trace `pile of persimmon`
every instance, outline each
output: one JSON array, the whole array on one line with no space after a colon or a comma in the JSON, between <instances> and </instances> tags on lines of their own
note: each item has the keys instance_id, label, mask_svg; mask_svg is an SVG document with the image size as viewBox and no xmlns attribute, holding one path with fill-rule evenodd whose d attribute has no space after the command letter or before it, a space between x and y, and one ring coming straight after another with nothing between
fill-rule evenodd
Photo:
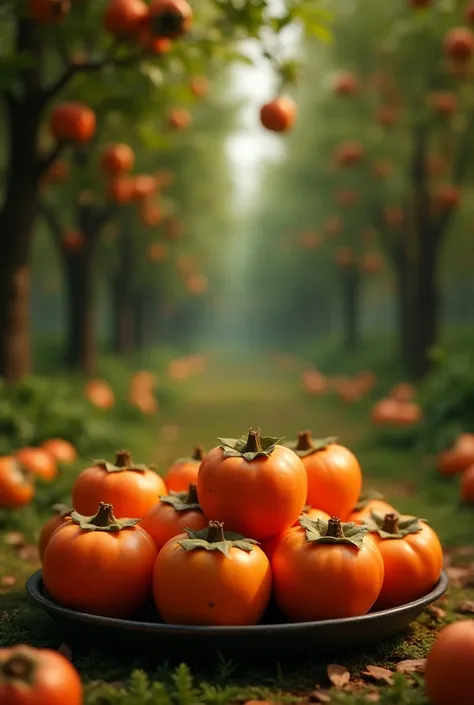
<instances>
[{"instance_id":1,"label":"pile of persimmon","mask_svg":"<svg viewBox=\"0 0 474 705\"><path fill-rule=\"evenodd\" d=\"M114 464L100 459L80 473L72 489L72 507L60 507L43 529L40 539L44 586L56 602L83 612L119 618L131 618L153 599L159 618L166 623L226 626L259 624L272 602L288 620L300 622L357 616L410 602L429 592L439 579L442 568L442 549L436 534L422 519L400 514L378 494L362 495L362 470L354 454L332 437L314 441L309 431L300 432L296 441L284 443L282 438L262 437L259 430L251 430L241 438L219 438L219 444L207 453L198 446L190 457L175 460L162 479L152 467L136 464L127 450L118 452Z\"/></svg>"},{"instance_id":2,"label":"pile of persimmon","mask_svg":"<svg viewBox=\"0 0 474 705\"><path fill-rule=\"evenodd\" d=\"M450 446L437 455L437 469L444 477L451 477L460 476L460 484L459 488L461 500L469 504L474 504L474 434L470 433L460 433Z\"/></svg>"},{"instance_id":3,"label":"pile of persimmon","mask_svg":"<svg viewBox=\"0 0 474 705\"><path fill-rule=\"evenodd\" d=\"M371 421L376 426L386 426L393 427L412 426L420 422L423 417L423 412L421 406L415 401L416 391L414 387L408 383L399 383L390 390L387 396L377 401L373 407L371 413Z\"/></svg>"}]
</instances>

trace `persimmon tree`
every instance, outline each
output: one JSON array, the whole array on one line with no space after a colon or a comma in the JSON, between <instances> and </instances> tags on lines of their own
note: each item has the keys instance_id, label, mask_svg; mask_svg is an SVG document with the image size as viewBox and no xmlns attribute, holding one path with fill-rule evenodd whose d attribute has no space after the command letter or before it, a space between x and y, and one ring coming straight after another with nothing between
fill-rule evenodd
<instances>
[{"instance_id":1,"label":"persimmon tree","mask_svg":"<svg viewBox=\"0 0 474 705\"><path fill-rule=\"evenodd\" d=\"M3 126L7 146L4 191L0 214L0 236L2 240L2 275L0 279L0 372L8 382L16 382L29 373L31 367L28 317L29 265L35 218L38 213L39 184L43 175L68 145L84 140L84 117L70 109L51 122L53 141L44 140L42 133L50 107L69 89L77 102L76 90L89 85L94 86L99 75L106 84L118 72L133 66L134 76L146 77L151 83L161 80L151 58L159 62L163 54L187 35L185 51L177 51L178 61L184 62L191 51L204 52L217 60L230 61L238 54L230 41L247 36L258 38L263 27L268 27L277 34L293 21L301 21L310 34L322 22L317 13L318 3L310 0L292 3L276 16L265 0L257 2L226 2L219 0L199 5L193 25L193 11L185 0L153 0L148 4L135 0L118 0L72 3L62 0L11 0L2 10L1 38L4 48L1 95L5 110Z\"/></svg>"}]
</instances>

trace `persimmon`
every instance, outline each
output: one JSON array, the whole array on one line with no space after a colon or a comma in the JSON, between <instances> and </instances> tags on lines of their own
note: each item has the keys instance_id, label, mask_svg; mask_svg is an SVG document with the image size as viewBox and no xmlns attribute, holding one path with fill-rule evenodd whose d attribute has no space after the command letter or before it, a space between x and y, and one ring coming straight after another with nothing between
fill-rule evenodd
<instances>
[{"instance_id":1,"label":"persimmon","mask_svg":"<svg viewBox=\"0 0 474 705\"><path fill-rule=\"evenodd\" d=\"M263 105L260 110L260 119L261 123L267 130L275 132L285 132L292 128L296 121L297 113L296 106L293 100L287 96L278 96L269 102Z\"/></svg>"},{"instance_id":2,"label":"persimmon","mask_svg":"<svg viewBox=\"0 0 474 705\"><path fill-rule=\"evenodd\" d=\"M99 502L107 502L113 504L115 515L120 518L134 516L141 518L157 503L159 495L167 495L167 489L161 477L152 469L147 466L134 463L129 451L117 451L114 465L104 460L95 460L93 465L83 470L76 479L72 489L72 502L75 509L81 514L88 515L93 513L93 508L98 506Z\"/></svg>"},{"instance_id":3,"label":"persimmon","mask_svg":"<svg viewBox=\"0 0 474 705\"><path fill-rule=\"evenodd\" d=\"M53 599L64 606L86 613L119 618L125 618L134 614L147 600L151 592L153 566L158 552L151 537L137 525L139 518L116 518L111 504L100 502L96 513L92 516L84 516L76 511L72 512L70 519L57 528L47 544L43 559L43 581L46 589Z\"/></svg>"},{"instance_id":4,"label":"persimmon","mask_svg":"<svg viewBox=\"0 0 474 705\"><path fill-rule=\"evenodd\" d=\"M101 156L100 163L101 169L107 174L111 176L116 176L132 169L135 161L135 156L133 151L130 146L124 143L114 143L106 146L103 151Z\"/></svg>"},{"instance_id":5,"label":"persimmon","mask_svg":"<svg viewBox=\"0 0 474 705\"><path fill-rule=\"evenodd\" d=\"M121 175L110 180L107 189L109 198L116 203L121 205L129 203L135 198L135 179L129 176Z\"/></svg>"},{"instance_id":6,"label":"persimmon","mask_svg":"<svg viewBox=\"0 0 474 705\"><path fill-rule=\"evenodd\" d=\"M193 20L193 11L187 0L152 0L149 7L148 20L148 24L155 36L173 39L181 36L189 32L191 28Z\"/></svg>"},{"instance_id":7,"label":"persimmon","mask_svg":"<svg viewBox=\"0 0 474 705\"><path fill-rule=\"evenodd\" d=\"M399 402L397 412L394 421L397 426L410 426L419 423L423 417L423 412L419 404L412 402Z\"/></svg>"},{"instance_id":8,"label":"persimmon","mask_svg":"<svg viewBox=\"0 0 474 705\"><path fill-rule=\"evenodd\" d=\"M58 23L62 20L69 14L71 6L69 0L28 0L28 7L29 13L32 19L39 24L45 24L45 25Z\"/></svg>"},{"instance_id":9,"label":"persimmon","mask_svg":"<svg viewBox=\"0 0 474 705\"><path fill-rule=\"evenodd\" d=\"M98 379L88 380L84 390L84 395L89 402L98 408L106 410L112 408L115 402L115 396L111 387L105 380Z\"/></svg>"},{"instance_id":10,"label":"persimmon","mask_svg":"<svg viewBox=\"0 0 474 705\"><path fill-rule=\"evenodd\" d=\"M336 76L333 87L335 93L341 96L353 96L358 92L360 87L358 78L351 71L342 71Z\"/></svg>"},{"instance_id":11,"label":"persimmon","mask_svg":"<svg viewBox=\"0 0 474 705\"><path fill-rule=\"evenodd\" d=\"M164 477L165 483L169 491L181 492L187 490L190 484L196 484L198 471L201 463L204 457L204 450L200 445L195 447L193 454L189 457L176 459L168 469Z\"/></svg>"},{"instance_id":12,"label":"persimmon","mask_svg":"<svg viewBox=\"0 0 474 705\"><path fill-rule=\"evenodd\" d=\"M310 369L304 371L301 376L302 386L306 392L312 395L317 395L324 394L328 388L328 379L317 370Z\"/></svg>"},{"instance_id":13,"label":"persimmon","mask_svg":"<svg viewBox=\"0 0 474 705\"><path fill-rule=\"evenodd\" d=\"M104 25L106 30L113 36L119 39L135 39L139 33L145 26L148 16L148 6L141 0L109 0L105 9L104 18Z\"/></svg>"},{"instance_id":14,"label":"persimmon","mask_svg":"<svg viewBox=\"0 0 474 705\"><path fill-rule=\"evenodd\" d=\"M209 81L206 76L202 75L198 75L193 77L190 82L190 89L193 95L197 98L202 98L206 97L209 91Z\"/></svg>"},{"instance_id":15,"label":"persimmon","mask_svg":"<svg viewBox=\"0 0 474 705\"><path fill-rule=\"evenodd\" d=\"M270 561L277 546L284 536L295 527L299 527L299 519L292 526L284 531L279 533L264 540L261 545L262 549L265 553ZM311 507L308 504L303 510L302 515L312 520L321 519L328 521L330 519L330 515L325 511Z\"/></svg>"},{"instance_id":16,"label":"persimmon","mask_svg":"<svg viewBox=\"0 0 474 705\"><path fill-rule=\"evenodd\" d=\"M459 435L451 447L440 453L437 460L437 467L440 473L448 476L460 473L467 469L470 465L474 464L474 434L464 433Z\"/></svg>"},{"instance_id":17,"label":"persimmon","mask_svg":"<svg viewBox=\"0 0 474 705\"><path fill-rule=\"evenodd\" d=\"M271 563L273 575L275 604L292 621L310 621L359 616L367 613L375 602L382 587L384 572L383 558L377 544L368 534L367 528L350 523L342 523L338 517L332 517L327 521L319 519L314 521L301 516L298 527L288 531L276 548Z\"/></svg>"},{"instance_id":18,"label":"persimmon","mask_svg":"<svg viewBox=\"0 0 474 705\"><path fill-rule=\"evenodd\" d=\"M428 655L424 674L426 691L433 705L451 705L455 703L466 704L471 701L474 690L474 670L472 666L474 658L474 619L456 621L444 627L439 633Z\"/></svg>"},{"instance_id":19,"label":"persimmon","mask_svg":"<svg viewBox=\"0 0 474 705\"><path fill-rule=\"evenodd\" d=\"M364 525L368 528L382 555L384 563L384 576L382 588L376 602L376 609L386 609L407 603L417 599L429 592L439 580L443 565L443 551L437 535L423 520L415 517L402 517L393 511L384 515L373 512L364 521Z\"/></svg>"},{"instance_id":20,"label":"persimmon","mask_svg":"<svg viewBox=\"0 0 474 705\"><path fill-rule=\"evenodd\" d=\"M33 498L35 491L34 480L34 476L30 473L24 471L14 456L0 456L0 509L13 509L29 503Z\"/></svg>"},{"instance_id":21,"label":"persimmon","mask_svg":"<svg viewBox=\"0 0 474 705\"><path fill-rule=\"evenodd\" d=\"M457 27L450 30L446 35L444 39L444 51L451 59L457 63L465 63L471 59L474 51L474 34L468 27Z\"/></svg>"},{"instance_id":22,"label":"persimmon","mask_svg":"<svg viewBox=\"0 0 474 705\"><path fill-rule=\"evenodd\" d=\"M195 484L188 484L188 491L172 492L168 495L160 497L158 501L147 513L143 518L140 527L148 532L154 541L159 551L167 541L181 533L187 528L194 530L200 530L207 527L208 521L201 510Z\"/></svg>"},{"instance_id":23,"label":"persimmon","mask_svg":"<svg viewBox=\"0 0 474 705\"><path fill-rule=\"evenodd\" d=\"M373 424L378 426L390 424L394 424L398 418L399 412L400 402L396 399L388 397L389 398L383 398L377 401L374 405L371 412L371 420Z\"/></svg>"},{"instance_id":24,"label":"persimmon","mask_svg":"<svg viewBox=\"0 0 474 705\"><path fill-rule=\"evenodd\" d=\"M403 382L395 385L390 389L389 393L389 397L399 402L406 402L413 401L416 395L416 390L414 386L409 383Z\"/></svg>"},{"instance_id":25,"label":"persimmon","mask_svg":"<svg viewBox=\"0 0 474 705\"><path fill-rule=\"evenodd\" d=\"M361 523L367 518L369 518L373 512L384 515L396 511L394 507L387 502L382 494L373 490L368 490L362 493L353 509L347 519L348 522Z\"/></svg>"},{"instance_id":26,"label":"persimmon","mask_svg":"<svg viewBox=\"0 0 474 705\"><path fill-rule=\"evenodd\" d=\"M459 206L461 199L461 193L458 187L452 184L442 184L436 189L434 204L439 210L446 211L450 211L454 210Z\"/></svg>"},{"instance_id":27,"label":"persimmon","mask_svg":"<svg viewBox=\"0 0 474 705\"><path fill-rule=\"evenodd\" d=\"M339 145L336 149L334 155L334 160L336 165L346 167L354 166L360 163L364 156L364 148L357 142L347 142Z\"/></svg>"},{"instance_id":28,"label":"persimmon","mask_svg":"<svg viewBox=\"0 0 474 705\"><path fill-rule=\"evenodd\" d=\"M168 541L158 554L153 573L153 592L156 606L164 622L175 624L222 626L256 625L261 619L268 605L271 593L272 577L269 561L255 540L246 538L242 535L225 531L223 522L210 521L206 529L198 531L190 530ZM190 585L192 592L190 599Z\"/></svg>"},{"instance_id":29,"label":"persimmon","mask_svg":"<svg viewBox=\"0 0 474 705\"><path fill-rule=\"evenodd\" d=\"M72 513L74 511L73 508L63 504L57 504L52 506L55 513L44 525L40 533L38 543L38 547L40 559L42 561L47 544L51 537L58 527L62 525L64 521L69 520Z\"/></svg>"},{"instance_id":30,"label":"persimmon","mask_svg":"<svg viewBox=\"0 0 474 705\"><path fill-rule=\"evenodd\" d=\"M206 292L208 288L208 280L206 276L202 274L196 273L189 276L186 281L186 286L189 292L194 295L200 295Z\"/></svg>"},{"instance_id":31,"label":"persimmon","mask_svg":"<svg viewBox=\"0 0 474 705\"><path fill-rule=\"evenodd\" d=\"M51 438L42 443L41 447L51 454L58 463L71 464L77 461L77 452L73 444L61 438Z\"/></svg>"},{"instance_id":32,"label":"persimmon","mask_svg":"<svg viewBox=\"0 0 474 705\"><path fill-rule=\"evenodd\" d=\"M387 105L382 107L378 110L377 117L377 122L381 125L385 127L390 127L394 126L397 122L399 118L399 111L395 106Z\"/></svg>"},{"instance_id":33,"label":"persimmon","mask_svg":"<svg viewBox=\"0 0 474 705\"><path fill-rule=\"evenodd\" d=\"M49 482L56 476L57 470L57 464L55 459L49 452L42 448L30 447L24 447L15 452L15 457L22 468L26 471L44 480Z\"/></svg>"},{"instance_id":34,"label":"persimmon","mask_svg":"<svg viewBox=\"0 0 474 705\"><path fill-rule=\"evenodd\" d=\"M176 130L182 130L186 129L190 126L192 122L192 118L190 112L185 108L181 107L177 107L172 109L168 115L167 119L167 123L170 128Z\"/></svg>"},{"instance_id":35,"label":"persimmon","mask_svg":"<svg viewBox=\"0 0 474 705\"><path fill-rule=\"evenodd\" d=\"M197 478L197 490L202 510L207 517L216 517L225 522L229 529L260 540L283 531L296 521L306 503L308 481L304 465L294 452L278 443L281 439L270 437L261 437L260 431L250 428L247 436L238 439L220 438L219 445L208 452L201 463Z\"/></svg>"},{"instance_id":36,"label":"persimmon","mask_svg":"<svg viewBox=\"0 0 474 705\"><path fill-rule=\"evenodd\" d=\"M429 94L428 98L428 103L433 110L439 114L445 116L450 116L455 112L458 106L458 100L455 93L448 91L440 91Z\"/></svg>"},{"instance_id":37,"label":"persimmon","mask_svg":"<svg viewBox=\"0 0 474 705\"><path fill-rule=\"evenodd\" d=\"M157 189L157 183L155 177L151 175L145 174L139 174L134 177L134 195L135 199L139 200L147 199L155 193Z\"/></svg>"},{"instance_id":38,"label":"persimmon","mask_svg":"<svg viewBox=\"0 0 474 705\"><path fill-rule=\"evenodd\" d=\"M0 702L5 705L83 705L83 688L79 674L70 661L64 656L56 651L48 649L38 649L24 645L16 645L9 648L0 648Z\"/></svg>"},{"instance_id":39,"label":"persimmon","mask_svg":"<svg viewBox=\"0 0 474 705\"><path fill-rule=\"evenodd\" d=\"M70 142L78 144L83 144L89 142L95 134L96 126L96 116L93 110L85 104L80 102L65 102L60 104L52 111L50 119L50 127L52 135L57 141L64 142Z\"/></svg>"},{"instance_id":40,"label":"persimmon","mask_svg":"<svg viewBox=\"0 0 474 705\"><path fill-rule=\"evenodd\" d=\"M356 503L361 492L362 484L362 473L359 463L353 453L345 447L336 443L336 438L327 438L319 440L313 440L310 431L304 431L298 434L298 440L288 445L301 460L306 470L308 479L306 503L312 506L325 511L331 515L336 515L345 519Z\"/></svg>"},{"instance_id":41,"label":"persimmon","mask_svg":"<svg viewBox=\"0 0 474 705\"><path fill-rule=\"evenodd\" d=\"M73 253L80 252L83 248L86 241L84 234L80 231L71 229L65 231L62 236L61 240L61 244L64 249L69 253Z\"/></svg>"},{"instance_id":42,"label":"persimmon","mask_svg":"<svg viewBox=\"0 0 474 705\"><path fill-rule=\"evenodd\" d=\"M154 35L149 27L145 27L139 34L137 38L138 43L147 51L157 56L162 56L170 51L172 47L172 41L165 37L158 37Z\"/></svg>"},{"instance_id":43,"label":"persimmon","mask_svg":"<svg viewBox=\"0 0 474 705\"><path fill-rule=\"evenodd\" d=\"M470 504L474 504L474 463L462 472L460 483L460 496L463 501Z\"/></svg>"}]
</instances>

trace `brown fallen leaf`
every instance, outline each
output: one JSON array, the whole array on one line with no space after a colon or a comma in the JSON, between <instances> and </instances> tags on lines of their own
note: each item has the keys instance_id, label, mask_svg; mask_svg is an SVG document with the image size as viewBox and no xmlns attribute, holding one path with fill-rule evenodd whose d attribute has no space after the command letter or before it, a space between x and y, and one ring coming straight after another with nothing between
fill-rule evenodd
<instances>
[{"instance_id":1,"label":"brown fallen leaf","mask_svg":"<svg viewBox=\"0 0 474 705\"><path fill-rule=\"evenodd\" d=\"M12 587L14 586L16 582L16 578L15 577L10 575L7 575L2 577L1 582L2 582L2 586L7 587Z\"/></svg>"},{"instance_id":2,"label":"brown fallen leaf","mask_svg":"<svg viewBox=\"0 0 474 705\"><path fill-rule=\"evenodd\" d=\"M25 545L19 549L18 553L18 557L22 560L26 562L35 562L39 561L39 552L36 546L29 545Z\"/></svg>"},{"instance_id":3,"label":"brown fallen leaf","mask_svg":"<svg viewBox=\"0 0 474 705\"><path fill-rule=\"evenodd\" d=\"M326 669L328 678L332 685L337 688L341 688L350 681L350 673L345 667L338 664L329 664Z\"/></svg>"},{"instance_id":4,"label":"brown fallen leaf","mask_svg":"<svg viewBox=\"0 0 474 705\"><path fill-rule=\"evenodd\" d=\"M429 606L428 606L427 610L433 618L437 621L443 620L446 616L446 611L436 605L431 605Z\"/></svg>"},{"instance_id":5,"label":"brown fallen leaf","mask_svg":"<svg viewBox=\"0 0 474 705\"><path fill-rule=\"evenodd\" d=\"M474 600L468 600L461 602L455 609L455 611L460 613L463 614L474 614Z\"/></svg>"},{"instance_id":6,"label":"brown fallen leaf","mask_svg":"<svg viewBox=\"0 0 474 705\"><path fill-rule=\"evenodd\" d=\"M72 661L72 651L69 646L68 646L64 643L63 642L57 650L58 653L65 657L68 661Z\"/></svg>"},{"instance_id":7,"label":"brown fallen leaf","mask_svg":"<svg viewBox=\"0 0 474 705\"><path fill-rule=\"evenodd\" d=\"M331 702L331 694L329 690L321 689L317 688L316 690L310 693L309 697L310 701L318 703L326 704Z\"/></svg>"},{"instance_id":8,"label":"brown fallen leaf","mask_svg":"<svg viewBox=\"0 0 474 705\"><path fill-rule=\"evenodd\" d=\"M374 680L381 680L386 682L387 684L392 685L393 683L393 674L390 670L383 667L372 665L368 665L361 675L368 677Z\"/></svg>"},{"instance_id":9,"label":"brown fallen leaf","mask_svg":"<svg viewBox=\"0 0 474 705\"><path fill-rule=\"evenodd\" d=\"M25 545L26 541L25 536L21 532L17 531L12 531L5 534L4 538L4 542L9 545L13 547L19 547Z\"/></svg>"},{"instance_id":10,"label":"brown fallen leaf","mask_svg":"<svg viewBox=\"0 0 474 705\"><path fill-rule=\"evenodd\" d=\"M448 566L446 569L446 572L452 586L461 588L466 587L470 580L474 578L474 572L471 567Z\"/></svg>"},{"instance_id":11,"label":"brown fallen leaf","mask_svg":"<svg viewBox=\"0 0 474 705\"><path fill-rule=\"evenodd\" d=\"M420 673L424 673L426 664L426 659L413 659L400 661L396 666L396 671L403 674Z\"/></svg>"},{"instance_id":12,"label":"brown fallen leaf","mask_svg":"<svg viewBox=\"0 0 474 705\"><path fill-rule=\"evenodd\" d=\"M378 692L374 691L370 693L369 693L365 696L365 700L369 702L378 702L380 699L380 695Z\"/></svg>"}]
</instances>

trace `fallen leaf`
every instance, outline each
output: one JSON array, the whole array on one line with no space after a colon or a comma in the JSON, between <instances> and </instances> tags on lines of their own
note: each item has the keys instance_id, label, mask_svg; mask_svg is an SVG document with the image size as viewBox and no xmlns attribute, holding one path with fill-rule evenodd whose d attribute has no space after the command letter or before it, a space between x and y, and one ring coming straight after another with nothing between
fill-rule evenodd
<instances>
[{"instance_id":1,"label":"fallen leaf","mask_svg":"<svg viewBox=\"0 0 474 705\"><path fill-rule=\"evenodd\" d=\"M399 662L396 666L396 671L403 674L420 673L424 673L426 664L426 659L414 659L410 660L404 660Z\"/></svg>"},{"instance_id":2,"label":"fallen leaf","mask_svg":"<svg viewBox=\"0 0 474 705\"><path fill-rule=\"evenodd\" d=\"M5 575L7 576L3 576L1 581L3 586L8 587L12 587L14 586L16 582L16 578L15 577L10 575Z\"/></svg>"},{"instance_id":3,"label":"fallen leaf","mask_svg":"<svg viewBox=\"0 0 474 705\"><path fill-rule=\"evenodd\" d=\"M393 683L393 674L390 670L383 667L372 665L368 665L361 675L368 677L374 680L381 680L386 682L387 684L392 685Z\"/></svg>"},{"instance_id":4,"label":"fallen leaf","mask_svg":"<svg viewBox=\"0 0 474 705\"><path fill-rule=\"evenodd\" d=\"M19 549L18 553L18 557L22 560L29 562L35 562L39 561L39 553L37 547L30 545L32 546L24 546Z\"/></svg>"},{"instance_id":5,"label":"fallen leaf","mask_svg":"<svg viewBox=\"0 0 474 705\"><path fill-rule=\"evenodd\" d=\"M17 531L12 531L5 534L4 538L4 542L9 545L13 547L19 547L25 545L26 541L25 536L21 532Z\"/></svg>"},{"instance_id":6,"label":"fallen leaf","mask_svg":"<svg viewBox=\"0 0 474 705\"><path fill-rule=\"evenodd\" d=\"M369 702L378 702L380 699L380 695L378 692L374 691L370 693L369 693L365 696L365 700Z\"/></svg>"},{"instance_id":7,"label":"fallen leaf","mask_svg":"<svg viewBox=\"0 0 474 705\"><path fill-rule=\"evenodd\" d=\"M350 681L350 673L345 667L338 664L329 664L326 669L328 678L332 685L337 688L341 688Z\"/></svg>"},{"instance_id":8,"label":"fallen leaf","mask_svg":"<svg viewBox=\"0 0 474 705\"><path fill-rule=\"evenodd\" d=\"M68 661L72 661L72 650L64 643L63 642L57 650L58 653L65 657Z\"/></svg>"},{"instance_id":9,"label":"fallen leaf","mask_svg":"<svg viewBox=\"0 0 474 705\"><path fill-rule=\"evenodd\" d=\"M436 621L443 620L446 616L446 611L439 607L435 605L430 605L427 609L427 610Z\"/></svg>"},{"instance_id":10,"label":"fallen leaf","mask_svg":"<svg viewBox=\"0 0 474 705\"><path fill-rule=\"evenodd\" d=\"M452 586L462 588L467 586L467 585L474 576L474 573L471 567L449 566L445 569Z\"/></svg>"},{"instance_id":11,"label":"fallen leaf","mask_svg":"<svg viewBox=\"0 0 474 705\"><path fill-rule=\"evenodd\" d=\"M319 688L314 691L310 693L309 697L310 701L318 703L326 704L331 702L331 694L329 690L319 689Z\"/></svg>"},{"instance_id":12,"label":"fallen leaf","mask_svg":"<svg viewBox=\"0 0 474 705\"><path fill-rule=\"evenodd\" d=\"M458 612L462 614L474 614L474 600L467 600L462 602L455 608L456 612Z\"/></svg>"}]
</instances>

